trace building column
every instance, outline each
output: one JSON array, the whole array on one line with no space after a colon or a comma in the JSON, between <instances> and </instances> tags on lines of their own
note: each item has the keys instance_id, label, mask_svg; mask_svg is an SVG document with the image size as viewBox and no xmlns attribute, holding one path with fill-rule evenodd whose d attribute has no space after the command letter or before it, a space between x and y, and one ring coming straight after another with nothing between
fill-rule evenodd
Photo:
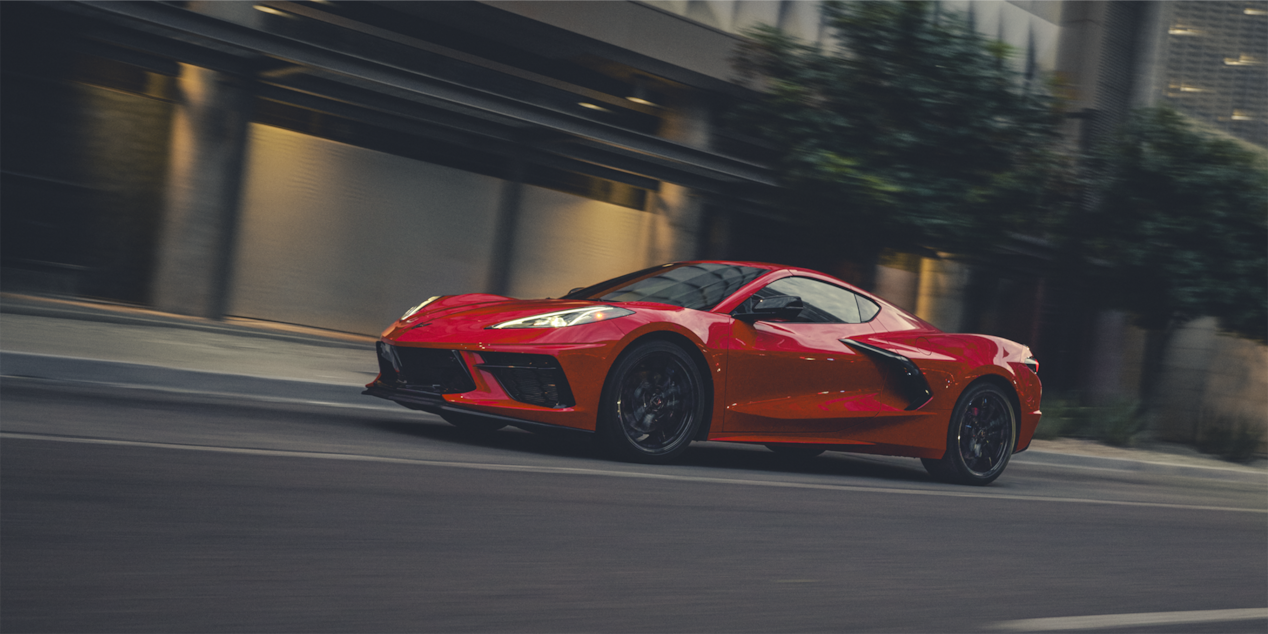
<instances>
[{"instance_id":1,"label":"building column","mask_svg":"<svg viewBox=\"0 0 1268 634\"><path fill-rule=\"evenodd\" d=\"M180 72L176 82L177 104L173 111L164 218L160 231L155 274L151 295L152 304L161 311L218 319L228 310L235 235L238 221L248 128L251 118L252 94L247 77L180 63ZM185 4L187 10L256 29L263 28L265 15L251 1L227 0L191 0ZM252 61L243 57L244 69Z\"/></svg>"},{"instance_id":2,"label":"building column","mask_svg":"<svg viewBox=\"0 0 1268 634\"><path fill-rule=\"evenodd\" d=\"M921 262L915 311L918 316L947 332L957 332L962 328L965 290L968 284L971 269L968 265L951 260L948 254L940 254L937 258L923 258Z\"/></svg>"},{"instance_id":3,"label":"building column","mask_svg":"<svg viewBox=\"0 0 1268 634\"><path fill-rule=\"evenodd\" d=\"M508 158L508 173L500 197L492 254L487 285L487 292L497 295L507 295L510 291L514 261L514 251L517 234L525 174L525 162L522 156L517 153Z\"/></svg>"},{"instance_id":4,"label":"building column","mask_svg":"<svg viewBox=\"0 0 1268 634\"><path fill-rule=\"evenodd\" d=\"M676 184L661 182L659 193L650 198L651 212L655 214L652 236L649 246L648 261L650 265L697 258L702 244L700 233L705 202L699 192ZM700 149L708 149L710 130L710 114L707 104L696 95L681 94L669 103L659 135L664 138Z\"/></svg>"},{"instance_id":5,"label":"building column","mask_svg":"<svg viewBox=\"0 0 1268 634\"><path fill-rule=\"evenodd\" d=\"M917 254L894 252L882 253L875 268L873 292L899 307L912 312L916 311L918 303L922 259Z\"/></svg>"},{"instance_id":6,"label":"building column","mask_svg":"<svg viewBox=\"0 0 1268 634\"><path fill-rule=\"evenodd\" d=\"M183 63L177 83L178 102L173 115L165 216L160 238L156 276L152 294L153 306L165 312L220 319L227 308L234 236L237 224L252 94L242 78Z\"/></svg>"}]
</instances>

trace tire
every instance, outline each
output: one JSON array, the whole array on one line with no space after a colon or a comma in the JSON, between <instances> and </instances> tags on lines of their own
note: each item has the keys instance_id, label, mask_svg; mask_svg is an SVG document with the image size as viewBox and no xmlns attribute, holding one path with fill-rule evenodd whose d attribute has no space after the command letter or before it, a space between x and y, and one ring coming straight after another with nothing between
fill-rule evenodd
<instances>
[{"instance_id":1,"label":"tire","mask_svg":"<svg viewBox=\"0 0 1268 634\"><path fill-rule=\"evenodd\" d=\"M693 360L678 346L662 341L638 344L626 351L610 370L602 394L596 428L596 439L607 454L619 460L644 463L667 463L684 453L705 417L704 380Z\"/></svg>"},{"instance_id":2,"label":"tire","mask_svg":"<svg viewBox=\"0 0 1268 634\"><path fill-rule=\"evenodd\" d=\"M447 411L439 414L445 421L465 432L480 434L489 433L496 431L506 426L506 424L482 417L473 415Z\"/></svg>"},{"instance_id":3,"label":"tire","mask_svg":"<svg viewBox=\"0 0 1268 634\"><path fill-rule=\"evenodd\" d=\"M1007 466L1016 444L1017 434L1017 416L1010 398L1001 388L989 383L980 383L970 387L960 398L952 413L948 428L947 451L940 460L921 458L928 473L937 479L958 484L982 486L989 484L999 477Z\"/></svg>"},{"instance_id":4,"label":"tire","mask_svg":"<svg viewBox=\"0 0 1268 634\"><path fill-rule=\"evenodd\" d=\"M813 458L823 453L826 449L820 446L801 444L766 444L765 446L773 452L783 458L803 460Z\"/></svg>"}]
</instances>

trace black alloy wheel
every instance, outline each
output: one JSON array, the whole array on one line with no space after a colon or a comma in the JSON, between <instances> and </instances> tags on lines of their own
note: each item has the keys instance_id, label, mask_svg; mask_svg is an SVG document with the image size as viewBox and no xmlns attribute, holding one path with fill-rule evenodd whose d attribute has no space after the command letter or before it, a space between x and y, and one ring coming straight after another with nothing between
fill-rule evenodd
<instances>
[{"instance_id":1,"label":"black alloy wheel","mask_svg":"<svg viewBox=\"0 0 1268 634\"><path fill-rule=\"evenodd\" d=\"M636 345L622 355L610 372L604 387L597 424L597 437L603 448L616 458L629 461L649 463L668 462L684 452L699 428L705 414L705 400L701 373L691 358L679 346L663 341L654 341Z\"/></svg>"},{"instance_id":2,"label":"black alloy wheel","mask_svg":"<svg viewBox=\"0 0 1268 634\"><path fill-rule=\"evenodd\" d=\"M973 485L986 485L998 478L1010 460L1017 439L1017 417L1008 395L997 386L987 383L980 383L971 387L962 395L951 416L946 454L941 460L922 459L925 469L936 478L949 482Z\"/></svg>"}]
</instances>

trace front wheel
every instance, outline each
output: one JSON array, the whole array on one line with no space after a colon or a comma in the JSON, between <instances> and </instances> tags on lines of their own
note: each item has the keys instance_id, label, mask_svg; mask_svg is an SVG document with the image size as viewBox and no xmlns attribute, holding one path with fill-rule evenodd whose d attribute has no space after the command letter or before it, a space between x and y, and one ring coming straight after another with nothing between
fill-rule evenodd
<instances>
[{"instance_id":1,"label":"front wheel","mask_svg":"<svg viewBox=\"0 0 1268 634\"><path fill-rule=\"evenodd\" d=\"M705 415L704 383L699 369L684 350L668 342L655 341L637 345L626 352L611 369L603 390L595 435L602 448L615 458L628 461L648 463L664 463L672 460L684 452L696 433Z\"/></svg>"},{"instance_id":2,"label":"front wheel","mask_svg":"<svg viewBox=\"0 0 1268 634\"><path fill-rule=\"evenodd\" d=\"M989 484L999 477L1008 463L1015 447L1017 434L1017 417L1008 395L1000 388L988 383L982 383L971 387L963 394L952 413L948 431L947 451L940 460L922 459L924 467L935 478L949 482L979 486Z\"/></svg>"}]
</instances>

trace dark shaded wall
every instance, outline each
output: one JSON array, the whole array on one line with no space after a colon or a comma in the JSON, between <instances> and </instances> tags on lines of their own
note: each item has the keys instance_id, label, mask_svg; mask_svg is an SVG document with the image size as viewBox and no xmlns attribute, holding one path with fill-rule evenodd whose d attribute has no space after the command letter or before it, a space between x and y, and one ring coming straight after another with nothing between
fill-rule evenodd
<instances>
[{"instance_id":1,"label":"dark shaded wall","mask_svg":"<svg viewBox=\"0 0 1268 634\"><path fill-rule=\"evenodd\" d=\"M95 55L65 18L31 3L0 3L0 68L4 85L0 95L0 176L0 261L3 289L8 292L35 292L85 296L135 303L147 302L161 212L171 124L170 77Z\"/></svg>"}]
</instances>

